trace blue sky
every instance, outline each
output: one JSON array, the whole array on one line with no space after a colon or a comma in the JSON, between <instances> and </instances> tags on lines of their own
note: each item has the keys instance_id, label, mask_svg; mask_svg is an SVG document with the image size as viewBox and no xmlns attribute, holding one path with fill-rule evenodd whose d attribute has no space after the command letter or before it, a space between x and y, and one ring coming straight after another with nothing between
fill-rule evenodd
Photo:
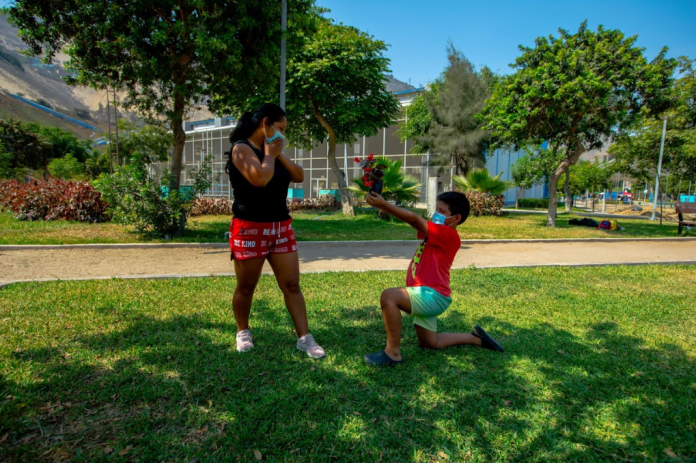
<instances>
[{"instance_id":1,"label":"blue sky","mask_svg":"<svg viewBox=\"0 0 696 463\"><path fill-rule=\"evenodd\" d=\"M449 38L477 68L485 64L497 72L508 73L512 70L508 66L519 54L518 45L532 46L536 37L556 33L560 27L574 32L585 18L593 30L600 24L608 28L619 29L628 36L638 35L638 45L646 49L646 55L652 59L664 45L669 46L669 56L686 55L696 59L696 0L602 0L561 1L553 0L477 0L434 0L424 1L400 0L317 0L318 4L332 10L328 15L337 21L356 27L391 45L387 53L394 76L415 86L424 85L437 77L446 65L446 45Z\"/></svg>"},{"instance_id":2,"label":"blue sky","mask_svg":"<svg viewBox=\"0 0 696 463\"><path fill-rule=\"evenodd\" d=\"M511 72L508 66L519 55L518 44L532 46L536 37L556 33L559 27L574 31L584 19L588 19L590 27L594 30L600 23L608 28L618 28L628 35L638 35L638 45L644 47L650 59L665 45L669 47L671 56L686 55L696 59L696 0L582 0L578 1L548 0L432 0L426 1L402 0L317 0L318 4L332 10L329 16L340 22L356 27L391 45L386 55L391 59L391 67L395 77L416 86L424 85L437 77L446 65L446 44L449 38L478 67L486 65L501 73ZM0 0L0 6L9 4L9 0Z\"/></svg>"}]
</instances>

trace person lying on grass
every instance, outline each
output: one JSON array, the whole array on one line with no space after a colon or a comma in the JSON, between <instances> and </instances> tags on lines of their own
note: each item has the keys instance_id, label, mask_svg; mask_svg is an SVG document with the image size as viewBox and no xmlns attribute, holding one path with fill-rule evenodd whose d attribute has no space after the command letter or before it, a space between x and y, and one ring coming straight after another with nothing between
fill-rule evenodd
<instances>
[{"instance_id":1,"label":"person lying on grass","mask_svg":"<svg viewBox=\"0 0 696 463\"><path fill-rule=\"evenodd\" d=\"M402 363L401 342L402 311L413 316L414 326L421 348L440 349L452 346L470 344L496 351L505 352L500 344L477 325L472 333L437 333L437 318L451 305L450 270L461 243L456 227L465 221L470 211L469 201L464 194L457 192L444 192L437 197L436 211L429 222L417 214L388 203L382 196L372 192L367 197L368 204L384 211L418 230L418 238L422 240L408 268L405 288L390 288L383 291L380 300L387 338L386 347L383 351L365 355L364 361L371 366L392 366Z\"/></svg>"}]
</instances>

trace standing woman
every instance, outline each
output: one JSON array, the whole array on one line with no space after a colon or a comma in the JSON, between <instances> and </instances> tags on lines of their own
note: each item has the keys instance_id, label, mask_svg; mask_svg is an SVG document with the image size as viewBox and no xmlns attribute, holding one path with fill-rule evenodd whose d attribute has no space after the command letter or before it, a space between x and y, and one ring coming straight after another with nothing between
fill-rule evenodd
<instances>
[{"instance_id":1,"label":"standing woman","mask_svg":"<svg viewBox=\"0 0 696 463\"><path fill-rule=\"evenodd\" d=\"M233 217L230 227L230 245L235 267L237 283L233 299L233 309L238 331L236 337L236 349L240 352L248 351L254 347L249 327L249 318L254 292L260 277L264 262L268 260L272 268L298 335L297 348L313 358L322 358L326 354L309 333L305 301L299 285L299 264L297 246L286 201L290 182L301 183L304 179L303 168L289 159L282 151L287 122L284 111L278 105L264 104L255 111L244 113L230 137L232 147L226 168L234 192Z\"/></svg>"}]
</instances>

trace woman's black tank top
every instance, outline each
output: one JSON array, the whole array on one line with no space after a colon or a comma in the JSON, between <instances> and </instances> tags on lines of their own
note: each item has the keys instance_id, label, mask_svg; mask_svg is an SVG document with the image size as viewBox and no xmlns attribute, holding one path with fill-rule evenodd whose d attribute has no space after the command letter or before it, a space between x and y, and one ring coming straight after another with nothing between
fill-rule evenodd
<instances>
[{"instance_id":1,"label":"woman's black tank top","mask_svg":"<svg viewBox=\"0 0 696 463\"><path fill-rule=\"evenodd\" d=\"M234 199L232 210L235 218L256 222L280 222L288 220L290 217L286 202L290 180L290 174L280 160L276 159L274 169L274 175L265 187L254 187L231 161L229 165L229 177L233 189ZM263 162L265 153L255 147L247 140L241 140L234 143L230 151L230 156L236 144L242 143L250 147L258 157L259 161Z\"/></svg>"}]
</instances>

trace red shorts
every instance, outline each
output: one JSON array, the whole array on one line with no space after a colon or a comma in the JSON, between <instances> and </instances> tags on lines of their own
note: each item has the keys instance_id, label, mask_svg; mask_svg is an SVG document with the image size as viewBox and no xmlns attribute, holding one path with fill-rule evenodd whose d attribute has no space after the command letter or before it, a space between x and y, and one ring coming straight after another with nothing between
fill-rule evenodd
<instances>
[{"instance_id":1,"label":"red shorts","mask_svg":"<svg viewBox=\"0 0 696 463\"><path fill-rule=\"evenodd\" d=\"M292 219L282 222L264 223L248 221L233 218L230 225L230 238L231 260L243 260L261 257L265 258L270 254L283 254L297 251L297 245L292 226Z\"/></svg>"}]
</instances>

